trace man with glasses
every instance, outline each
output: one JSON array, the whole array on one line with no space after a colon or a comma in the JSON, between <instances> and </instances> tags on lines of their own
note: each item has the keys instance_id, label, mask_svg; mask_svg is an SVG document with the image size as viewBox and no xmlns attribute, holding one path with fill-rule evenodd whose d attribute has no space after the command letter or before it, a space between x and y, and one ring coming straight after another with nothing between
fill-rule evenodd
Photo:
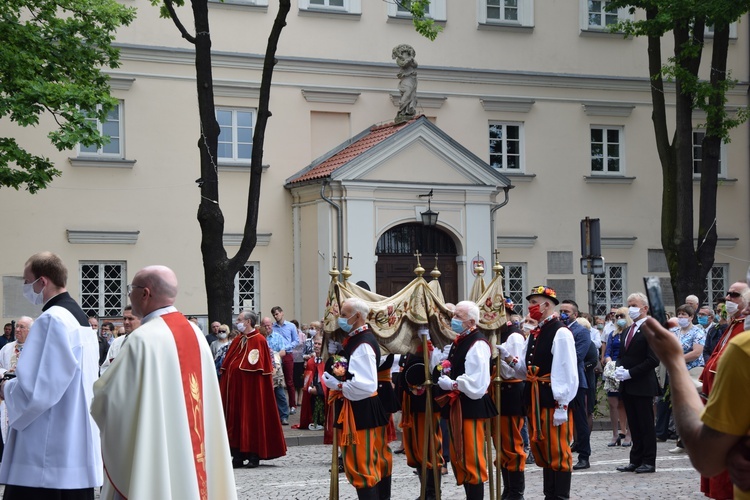
<instances>
[{"instance_id":1,"label":"man with glasses","mask_svg":"<svg viewBox=\"0 0 750 500\"><path fill-rule=\"evenodd\" d=\"M16 377L0 381L0 398L6 399L9 421L9 431L0 471L0 483L5 484L4 499L57 498L94 500L94 488L103 484L99 432L89 414L93 385L98 375L98 343L96 334L89 325L87 316L66 290L67 270L60 258L48 251L30 256L23 269L23 294L33 305L42 306L42 313L32 326L16 368Z\"/></svg>"},{"instance_id":2,"label":"man with glasses","mask_svg":"<svg viewBox=\"0 0 750 500\"><path fill-rule=\"evenodd\" d=\"M133 315L132 310L132 306L128 305L124 310L123 315L123 322L125 333L114 339L108 351L106 358L100 368L100 374L103 375L105 373L121 350L123 345L127 340L132 331L140 326L140 320Z\"/></svg>"},{"instance_id":3,"label":"man with glasses","mask_svg":"<svg viewBox=\"0 0 750 500\"><path fill-rule=\"evenodd\" d=\"M212 357L200 330L173 306L179 289L178 281L173 271L166 266L147 266L136 273L128 290L133 315L141 320L141 326L131 333L117 356L117 360L95 384L91 413L101 432L102 452L106 479L100 497L105 500L166 498L236 499L236 491L226 432L223 423L221 400Z\"/></svg>"}]
</instances>

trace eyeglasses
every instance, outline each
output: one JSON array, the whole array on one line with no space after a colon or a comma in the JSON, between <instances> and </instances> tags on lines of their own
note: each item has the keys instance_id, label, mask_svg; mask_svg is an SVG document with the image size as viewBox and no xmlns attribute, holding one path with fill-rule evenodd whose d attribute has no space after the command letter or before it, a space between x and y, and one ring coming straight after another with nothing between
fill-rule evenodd
<instances>
[{"instance_id":1,"label":"eyeglasses","mask_svg":"<svg viewBox=\"0 0 750 500\"><path fill-rule=\"evenodd\" d=\"M733 298L738 298L742 296L742 294L738 292L734 291L729 291L728 293L727 291L727 296Z\"/></svg>"},{"instance_id":2,"label":"eyeglasses","mask_svg":"<svg viewBox=\"0 0 750 500\"><path fill-rule=\"evenodd\" d=\"M619 319L625 319L625 315L623 314L618 314L614 316L616 317L614 318Z\"/></svg>"},{"instance_id":3,"label":"eyeglasses","mask_svg":"<svg viewBox=\"0 0 750 500\"><path fill-rule=\"evenodd\" d=\"M147 288L139 285L129 284L127 286L127 292L129 296L135 288Z\"/></svg>"}]
</instances>

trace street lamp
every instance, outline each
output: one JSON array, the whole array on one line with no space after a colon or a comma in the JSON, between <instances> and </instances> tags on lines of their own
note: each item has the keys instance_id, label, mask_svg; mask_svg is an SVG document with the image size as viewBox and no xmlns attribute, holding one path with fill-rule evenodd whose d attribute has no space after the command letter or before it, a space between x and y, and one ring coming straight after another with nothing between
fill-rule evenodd
<instances>
[{"instance_id":1,"label":"street lamp","mask_svg":"<svg viewBox=\"0 0 750 500\"><path fill-rule=\"evenodd\" d=\"M421 198L426 197L428 198L428 207L427 211L420 213L422 220L423 225L429 227L436 227L437 223L439 212L435 212L431 210L431 199L433 195L433 189L431 189L429 193L420 195L417 196Z\"/></svg>"}]
</instances>

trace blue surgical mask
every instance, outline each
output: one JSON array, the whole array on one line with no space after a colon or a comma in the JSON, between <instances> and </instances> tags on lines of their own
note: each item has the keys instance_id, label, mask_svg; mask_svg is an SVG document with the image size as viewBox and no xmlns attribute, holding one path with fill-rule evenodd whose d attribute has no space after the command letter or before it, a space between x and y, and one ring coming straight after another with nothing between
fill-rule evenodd
<instances>
[{"instance_id":1,"label":"blue surgical mask","mask_svg":"<svg viewBox=\"0 0 750 500\"><path fill-rule=\"evenodd\" d=\"M452 318L451 321L451 329L456 333L462 333L465 329L463 326L463 321L457 318Z\"/></svg>"},{"instance_id":2,"label":"blue surgical mask","mask_svg":"<svg viewBox=\"0 0 750 500\"><path fill-rule=\"evenodd\" d=\"M344 331L344 332L348 333L351 331L352 327L353 326L348 323L348 319L339 317L338 320L338 327Z\"/></svg>"},{"instance_id":3,"label":"blue surgical mask","mask_svg":"<svg viewBox=\"0 0 750 500\"><path fill-rule=\"evenodd\" d=\"M624 328L627 326L627 322L625 319L621 318L622 319L617 319L616 323L619 328Z\"/></svg>"},{"instance_id":4,"label":"blue surgical mask","mask_svg":"<svg viewBox=\"0 0 750 500\"><path fill-rule=\"evenodd\" d=\"M567 325L571 324L570 323L571 317L566 313L564 312L560 314L560 318L563 323Z\"/></svg>"},{"instance_id":5,"label":"blue surgical mask","mask_svg":"<svg viewBox=\"0 0 750 500\"><path fill-rule=\"evenodd\" d=\"M708 317L706 316L699 316L698 319L698 323L703 326L709 325L708 324Z\"/></svg>"}]
</instances>

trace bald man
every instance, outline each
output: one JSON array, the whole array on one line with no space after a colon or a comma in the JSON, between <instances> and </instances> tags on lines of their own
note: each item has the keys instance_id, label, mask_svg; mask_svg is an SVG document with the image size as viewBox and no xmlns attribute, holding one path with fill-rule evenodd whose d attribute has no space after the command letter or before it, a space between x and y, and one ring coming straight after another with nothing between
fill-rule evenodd
<instances>
[{"instance_id":1,"label":"bald man","mask_svg":"<svg viewBox=\"0 0 750 500\"><path fill-rule=\"evenodd\" d=\"M102 452L106 477L101 499L140 498L173 498L236 499L236 490L217 379L212 356L200 330L183 316L173 305L178 292L178 281L173 271L165 266L149 266L136 273L128 290L133 316L140 318L141 326L130 335L117 356L117 360L95 384L91 412L101 431Z\"/></svg>"}]
</instances>

